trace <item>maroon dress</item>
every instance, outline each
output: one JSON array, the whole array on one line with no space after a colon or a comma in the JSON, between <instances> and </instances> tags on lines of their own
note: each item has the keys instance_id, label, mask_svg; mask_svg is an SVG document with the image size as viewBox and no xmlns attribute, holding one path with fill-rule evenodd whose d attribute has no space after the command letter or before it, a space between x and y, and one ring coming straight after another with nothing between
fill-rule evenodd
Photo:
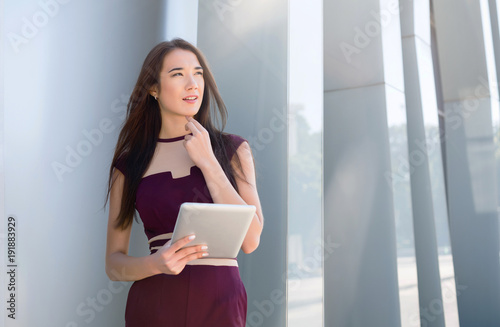
<instances>
[{"instance_id":1,"label":"maroon dress","mask_svg":"<svg viewBox=\"0 0 500 327\"><path fill-rule=\"evenodd\" d=\"M133 282L128 294L125 315L126 327L211 327L245 327L247 308L247 295L240 276L236 259L218 259L204 258L192 261L177 275L158 274ZM149 242L151 254L171 238L180 206L184 202L194 202L213 203L201 170L192 162L183 145L184 136L166 139L159 139L152 161L138 187L136 198L136 208L144 225L144 229ZM228 134L236 148L246 140L234 134ZM118 161L115 167L126 175L126 170L123 161ZM226 149L229 159L235 152Z\"/></svg>"}]
</instances>

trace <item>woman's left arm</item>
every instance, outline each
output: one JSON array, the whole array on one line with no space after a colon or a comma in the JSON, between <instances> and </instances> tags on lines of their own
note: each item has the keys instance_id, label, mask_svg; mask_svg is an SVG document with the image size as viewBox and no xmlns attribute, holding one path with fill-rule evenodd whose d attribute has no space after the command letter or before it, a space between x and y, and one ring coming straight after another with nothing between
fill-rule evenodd
<instances>
[{"instance_id":1,"label":"woman's left arm","mask_svg":"<svg viewBox=\"0 0 500 327\"><path fill-rule=\"evenodd\" d=\"M208 133L201 124L189 116L187 126L194 135L187 135L184 144L191 158L203 173L209 191L214 203L235 204L242 204L255 205L256 211L242 245L243 252L250 253L254 251L258 246L260 242L260 236L262 232L264 219L256 185L256 179L254 161L250 147L247 142L243 142L236 151L240 160L242 173L235 163L234 157L231 163L235 172L235 177L239 193L235 189L231 184L218 161L214 155L211 147ZM238 177L240 175L244 176L246 182Z\"/></svg>"}]
</instances>

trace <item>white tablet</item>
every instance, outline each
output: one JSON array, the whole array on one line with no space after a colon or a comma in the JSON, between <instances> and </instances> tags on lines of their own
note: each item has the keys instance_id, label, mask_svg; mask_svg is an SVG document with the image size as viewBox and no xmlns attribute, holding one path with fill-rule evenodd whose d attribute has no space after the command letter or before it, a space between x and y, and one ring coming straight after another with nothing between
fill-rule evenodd
<instances>
[{"instance_id":1,"label":"white tablet","mask_svg":"<svg viewBox=\"0 0 500 327\"><path fill-rule=\"evenodd\" d=\"M224 204L184 202L181 206L178 215L172 238L172 243L182 238L191 234L195 234L196 238L185 246L201 244L207 244L209 255L205 258L235 258L238 253L255 213L256 209L255 205L246 205Z\"/></svg>"}]
</instances>

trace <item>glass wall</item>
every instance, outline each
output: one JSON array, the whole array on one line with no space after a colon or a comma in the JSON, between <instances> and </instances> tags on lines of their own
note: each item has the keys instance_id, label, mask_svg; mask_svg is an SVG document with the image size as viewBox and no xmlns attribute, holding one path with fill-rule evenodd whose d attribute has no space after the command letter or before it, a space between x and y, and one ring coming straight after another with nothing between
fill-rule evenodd
<instances>
[{"instance_id":1,"label":"glass wall","mask_svg":"<svg viewBox=\"0 0 500 327\"><path fill-rule=\"evenodd\" d=\"M498 173L495 161L495 127L498 114L498 86L495 65L499 54L494 52L494 43L498 43L498 27L494 34L489 5L495 1L458 1L432 1L436 39L436 48L439 71L444 127L444 149L447 203L455 280L455 294L457 301L459 321L462 326L477 325L498 325L500 321L500 273L498 219L498 188L496 177ZM497 35L493 41L492 35Z\"/></svg>"},{"instance_id":2,"label":"glass wall","mask_svg":"<svg viewBox=\"0 0 500 327\"><path fill-rule=\"evenodd\" d=\"M442 298L442 308L446 326L459 326L456 283L453 262L453 255L450 236L450 223L447 205L446 191L445 164L443 158L445 143L445 139L441 137L446 134L441 120L444 116L442 102L438 99L442 99L436 41L435 36L435 29L433 21L432 3L430 9L430 52L421 49L420 64L422 71L420 75L422 90L422 100L427 152L429 162L432 196L436 230Z\"/></svg>"},{"instance_id":3,"label":"glass wall","mask_svg":"<svg viewBox=\"0 0 500 327\"><path fill-rule=\"evenodd\" d=\"M287 283L287 313L288 327L300 326L323 327L323 253L324 243L322 235L322 174L323 98L323 64L322 47L323 41L322 0L307 1L289 0L289 36L288 125L288 219L287 264L288 268Z\"/></svg>"}]
</instances>

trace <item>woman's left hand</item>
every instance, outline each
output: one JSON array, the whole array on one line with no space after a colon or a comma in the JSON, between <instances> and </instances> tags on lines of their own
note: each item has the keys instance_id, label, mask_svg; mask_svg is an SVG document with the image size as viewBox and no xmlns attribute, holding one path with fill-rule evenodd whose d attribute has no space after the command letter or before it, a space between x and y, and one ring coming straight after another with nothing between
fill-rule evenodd
<instances>
[{"instance_id":1,"label":"woman's left hand","mask_svg":"<svg viewBox=\"0 0 500 327\"><path fill-rule=\"evenodd\" d=\"M188 116L185 116L188 122L185 124L186 129L191 131L193 135L186 135L183 143L190 157L196 165L201 169L207 168L211 165L218 162L213 152L208 131L196 120L192 117Z\"/></svg>"}]
</instances>

